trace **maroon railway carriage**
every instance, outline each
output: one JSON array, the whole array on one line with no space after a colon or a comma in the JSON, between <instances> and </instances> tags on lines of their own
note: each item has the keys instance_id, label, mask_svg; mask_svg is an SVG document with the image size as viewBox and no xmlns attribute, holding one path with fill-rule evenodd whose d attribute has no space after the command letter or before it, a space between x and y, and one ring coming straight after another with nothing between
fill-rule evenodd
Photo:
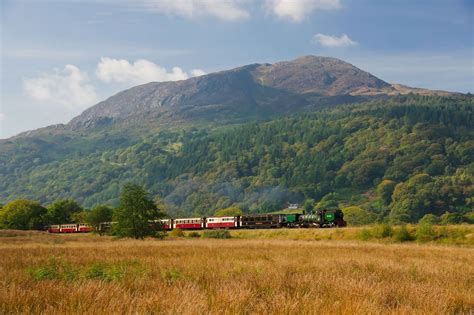
<instances>
[{"instance_id":1,"label":"maroon railway carriage","mask_svg":"<svg viewBox=\"0 0 474 315\"><path fill-rule=\"evenodd\" d=\"M48 227L47 231L50 233L59 233L61 232L60 227L60 225L52 225Z\"/></svg>"},{"instance_id":2,"label":"maroon railway carriage","mask_svg":"<svg viewBox=\"0 0 474 315\"><path fill-rule=\"evenodd\" d=\"M227 217L210 217L206 219L205 227L208 229L230 228L237 228L239 225L239 221L238 217L229 216Z\"/></svg>"}]
</instances>

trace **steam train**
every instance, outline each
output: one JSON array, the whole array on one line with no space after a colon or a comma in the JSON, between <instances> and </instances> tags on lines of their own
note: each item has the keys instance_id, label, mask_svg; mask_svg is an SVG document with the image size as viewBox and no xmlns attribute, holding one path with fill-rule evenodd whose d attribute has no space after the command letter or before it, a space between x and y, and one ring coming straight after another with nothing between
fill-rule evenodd
<instances>
[{"instance_id":1,"label":"steam train","mask_svg":"<svg viewBox=\"0 0 474 315\"><path fill-rule=\"evenodd\" d=\"M182 229L187 230L212 229L254 229L277 228L321 228L344 227L346 223L343 218L344 214L340 209L330 210L326 209L308 214L251 214L239 216L211 217L204 217L168 219L163 219L152 222L154 226L158 226L164 230ZM48 232L53 233L70 233L91 232L92 228L84 224L65 224L63 225L54 225L49 227ZM108 232L112 227L115 222L104 222L99 225L99 232L104 233Z\"/></svg>"}]
</instances>

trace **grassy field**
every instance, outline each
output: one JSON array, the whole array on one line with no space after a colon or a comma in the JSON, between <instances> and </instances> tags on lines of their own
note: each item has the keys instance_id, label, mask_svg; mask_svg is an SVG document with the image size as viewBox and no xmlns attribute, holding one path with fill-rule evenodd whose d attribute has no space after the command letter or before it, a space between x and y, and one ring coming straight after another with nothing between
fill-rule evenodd
<instances>
[{"instance_id":1,"label":"grassy field","mask_svg":"<svg viewBox=\"0 0 474 315\"><path fill-rule=\"evenodd\" d=\"M412 242L400 244L392 242L389 238L376 238L375 228L368 229L372 241L357 241L364 229L234 231L231 239L218 239L182 237L141 241L117 239L92 235L50 235L39 232L0 231L0 313L83 313L100 314L107 313L236 314L295 314L335 313L342 314L413 314L474 313L474 248L464 240L472 238L472 227L465 227L463 246L439 245L435 240L426 244Z\"/></svg>"}]
</instances>

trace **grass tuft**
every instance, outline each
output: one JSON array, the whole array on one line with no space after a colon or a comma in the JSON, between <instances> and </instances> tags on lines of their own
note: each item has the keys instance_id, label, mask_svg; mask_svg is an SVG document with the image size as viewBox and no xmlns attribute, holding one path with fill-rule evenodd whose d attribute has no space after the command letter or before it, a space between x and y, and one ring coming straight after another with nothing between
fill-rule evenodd
<instances>
[{"instance_id":1,"label":"grass tuft","mask_svg":"<svg viewBox=\"0 0 474 315\"><path fill-rule=\"evenodd\" d=\"M115 281L123 279L127 275L134 276L134 277L139 275L144 272L137 261L114 263L95 262L85 267L74 266L70 263L67 262L62 258L51 256L46 263L36 267L27 269L28 274L35 280L39 281L44 280L57 280L72 281L82 279L88 279L106 281Z\"/></svg>"},{"instance_id":2,"label":"grass tuft","mask_svg":"<svg viewBox=\"0 0 474 315\"><path fill-rule=\"evenodd\" d=\"M227 239L231 238L231 233L229 232L230 231L226 229L224 230L205 230L202 235L203 235L204 238Z\"/></svg>"}]
</instances>

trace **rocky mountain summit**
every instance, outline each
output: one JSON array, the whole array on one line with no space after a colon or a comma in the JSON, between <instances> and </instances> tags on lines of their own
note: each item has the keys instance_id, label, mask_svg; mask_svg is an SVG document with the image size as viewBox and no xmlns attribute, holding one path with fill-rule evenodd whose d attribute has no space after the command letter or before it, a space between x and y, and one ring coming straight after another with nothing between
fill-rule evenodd
<instances>
[{"instance_id":1,"label":"rocky mountain summit","mask_svg":"<svg viewBox=\"0 0 474 315\"><path fill-rule=\"evenodd\" d=\"M265 116L271 114L293 113L321 99L339 96L364 96L406 94L415 90L406 87L402 90L342 60L328 57L304 56L291 61L280 62L273 64L254 64L179 81L169 82L152 82L125 90L88 109L68 124L74 129L91 126L116 120L134 120L167 118L173 120L200 118L211 119L227 119Z\"/></svg>"}]
</instances>

